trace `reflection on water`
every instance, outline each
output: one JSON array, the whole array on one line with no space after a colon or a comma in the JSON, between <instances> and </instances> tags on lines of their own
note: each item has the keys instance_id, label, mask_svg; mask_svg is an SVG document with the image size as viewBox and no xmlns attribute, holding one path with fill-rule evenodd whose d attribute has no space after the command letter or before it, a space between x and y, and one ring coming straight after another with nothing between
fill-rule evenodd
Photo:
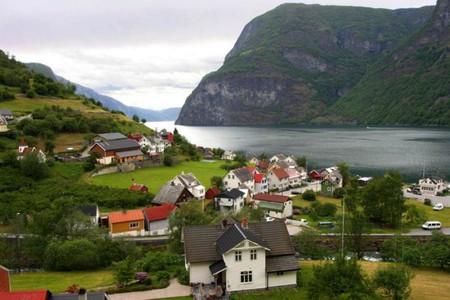
<instances>
[{"instance_id":1,"label":"reflection on water","mask_svg":"<svg viewBox=\"0 0 450 300\"><path fill-rule=\"evenodd\" d=\"M443 176L450 180L450 129L444 128L367 127L351 126L319 126L294 125L290 126L265 126L237 127L233 126L211 127L176 126L177 130L192 143L206 147L219 148L236 151L252 155L281 153L307 157L309 169L313 168L330 166L342 161L346 162L353 174L364 176L382 173L390 169L400 171L408 181L417 181L425 170L426 175L438 175ZM173 122L149 122L145 124L151 128L166 129L172 131L175 127Z\"/></svg>"}]
</instances>

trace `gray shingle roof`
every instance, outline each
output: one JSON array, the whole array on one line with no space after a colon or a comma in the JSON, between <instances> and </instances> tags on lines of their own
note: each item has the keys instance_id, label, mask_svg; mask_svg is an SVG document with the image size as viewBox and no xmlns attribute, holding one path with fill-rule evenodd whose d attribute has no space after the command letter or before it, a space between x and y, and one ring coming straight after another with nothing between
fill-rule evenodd
<instances>
[{"instance_id":1,"label":"gray shingle roof","mask_svg":"<svg viewBox=\"0 0 450 300\"><path fill-rule=\"evenodd\" d=\"M138 150L128 150L130 151L126 151L116 152L117 156L121 157L122 158L137 156L143 155L142 151Z\"/></svg>"},{"instance_id":2,"label":"gray shingle roof","mask_svg":"<svg viewBox=\"0 0 450 300\"><path fill-rule=\"evenodd\" d=\"M232 170L233 172L241 182L244 182L253 180L253 174L249 171L247 167L244 167L240 168Z\"/></svg>"},{"instance_id":3,"label":"gray shingle roof","mask_svg":"<svg viewBox=\"0 0 450 300\"><path fill-rule=\"evenodd\" d=\"M123 150L130 149L135 150L138 148L140 148L140 144L134 140L130 139L124 139L122 140L115 140L99 142L97 144L101 147L106 151L111 150Z\"/></svg>"},{"instance_id":4,"label":"gray shingle roof","mask_svg":"<svg viewBox=\"0 0 450 300\"><path fill-rule=\"evenodd\" d=\"M270 257L266 259L266 271L269 273L283 271L288 271L299 270L300 268L297 261L293 255L287 255L283 256L280 256Z\"/></svg>"},{"instance_id":5,"label":"gray shingle roof","mask_svg":"<svg viewBox=\"0 0 450 300\"><path fill-rule=\"evenodd\" d=\"M183 228L184 244L187 262L195 263L198 262L215 262L223 259L219 251L216 242L229 228L224 228L220 225L205 225L203 226L187 226ZM267 257L283 255L293 255L295 252L285 224L281 221L275 221L271 222L248 223L249 230L259 239L267 243L267 247L271 250L266 253Z\"/></svg>"},{"instance_id":6,"label":"gray shingle roof","mask_svg":"<svg viewBox=\"0 0 450 300\"><path fill-rule=\"evenodd\" d=\"M258 237L253 233L249 230L242 228L239 224L234 224L229 228L228 228L226 232L218 239L216 243L218 251L222 254L227 252L245 240L251 241L265 248L268 248L268 244L263 240Z\"/></svg>"},{"instance_id":7,"label":"gray shingle roof","mask_svg":"<svg viewBox=\"0 0 450 300\"><path fill-rule=\"evenodd\" d=\"M163 185L160 189L158 193L153 199L150 203L157 204L161 204L165 202L175 205L177 201L185 189L187 193L191 193L183 186L174 186L167 183ZM192 193L190 197L193 197Z\"/></svg>"},{"instance_id":8,"label":"gray shingle roof","mask_svg":"<svg viewBox=\"0 0 450 300\"><path fill-rule=\"evenodd\" d=\"M194 173L190 173L188 174L182 174L177 176L186 186L190 186L191 183L195 183L196 185L200 185L200 183L198 179L192 174Z\"/></svg>"},{"instance_id":9,"label":"gray shingle roof","mask_svg":"<svg viewBox=\"0 0 450 300\"><path fill-rule=\"evenodd\" d=\"M209 266L209 268L211 272L211 274L215 275L215 274L219 273L225 269L227 268L227 267L224 261L222 260L219 261Z\"/></svg>"},{"instance_id":10,"label":"gray shingle roof","mask_svg":"<svg viewBox=\"0 0 450 300\"><path fill-rule=\"evenodd\" d=\"M115 140L126 139L128 138L124 135L118 132L114 132L116 133L109 133L99 134L98 136L104 140L108 141Z\"/></svg>"},{"instance_id":11,"label":"gray shingle roof","mask_svg":"<svg viewBox=\"0 0 450 300\"><path fill-rule=\"evenodd\" d=\"M235 189L229 190L231 191L226 191L216 196L215 198L216 198L235 199L244 195L244 193L243 192L239 190L234 188Z\"/></svg>"}]
</instances>

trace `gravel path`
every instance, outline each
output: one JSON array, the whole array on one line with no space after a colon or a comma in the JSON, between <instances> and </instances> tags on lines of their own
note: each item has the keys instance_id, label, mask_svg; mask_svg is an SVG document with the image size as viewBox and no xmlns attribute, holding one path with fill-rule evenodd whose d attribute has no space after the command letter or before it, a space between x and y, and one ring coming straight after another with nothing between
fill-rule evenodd
<instances>
[{"instance_id":1,"label":"gravel path","mask_svg":"<svg viewBox=\"0 0 450 300\"><path fill-rule=\"evenodd\" d=\"M170 284L167 288L151 290L147 291L137 292L124 293L110 294L107 296L112 300L139 300L158 299L172 297L188 296L191 294L189 286L184 286L178 283L177 279L171 279Z\"/></svg>"}]
</instances>

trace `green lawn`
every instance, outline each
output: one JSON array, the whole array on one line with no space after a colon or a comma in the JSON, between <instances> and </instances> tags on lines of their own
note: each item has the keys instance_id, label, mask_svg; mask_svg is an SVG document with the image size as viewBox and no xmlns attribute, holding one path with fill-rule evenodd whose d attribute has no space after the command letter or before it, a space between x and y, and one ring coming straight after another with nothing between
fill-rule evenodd
<instances>
[{"instance_id":1,"label":"green lawn","mask_svg":"<svg viewBox=\"0 0 450 300\"><path fill-rule=\"evenodd\" d=\"M144 184L149 188L149 192L155 194L160 190L161 186L183 172L186 173L193 173L205 188L210 188L210 178L213 176L218 176L222 177L226 175L226 171L219 167L225 162L221 161L217 161L215 162L185 162L169 167L164 166L139 169L135 171L127 173L117 173L85 178L87 182L96 185L103 185L120 188L128 188L134 182Z\"/></svg>"},{"instance_id":2,"label":"green lawn","mask_svg":"<svg viewBox=\"0 0 450 300\"><path fill-rule=\"evenodd\" d=\"M444 227L450 227L450 208L446 207L443 210L439 211L435 211L433 210L433 206L428 206L416 200L411 199L407 199L405 204L412 204L417 206L425 211L427 215L427 220L432 221L440 221L443 228Z\"/></svg>"},{"instance_id":3,"label":"green lawn","mask_svg":"<svg viewBox=\"0 0 450 300\"><path fill-rule=\"evenodd\" d=\"M63 293L71 284L76 284L89 290L94 288L110 286L116 284L111 271L103 270L101 271L68 272L44 272L13 274L11 274L11 287L13 291L19 291L43 289L47 289L54 293Z\"/></svg>"}]
</instances>

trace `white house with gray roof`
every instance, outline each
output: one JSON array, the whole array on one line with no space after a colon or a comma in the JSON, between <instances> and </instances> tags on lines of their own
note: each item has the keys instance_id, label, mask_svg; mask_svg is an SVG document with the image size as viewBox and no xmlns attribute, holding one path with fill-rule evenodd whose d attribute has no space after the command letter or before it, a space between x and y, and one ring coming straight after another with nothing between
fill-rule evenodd
<instances>
[{"instance_id":1,"label":"white house with gray roof","mask_svg":"<svg viewBox=\"0 0 450 300\"><path fill-rule=\"evenodd\" d=\"M171 185L180 186L184 186L193 194L195 198L199 199L205 199L205 188L193 174L194 173L190 173L186 174L182 173L181 175L178 175L173 179L170 182Z\"/></svg>"},{"instance_id":2,"label":"white house with gray roof","mask_svg":"<svg viewBox=\"0 0 450 300\"><path fill-rule=\"evenodd\" d=\"M224 289L228 292L294 286L296 285L296 273L300 268L294 255L295 251L284 222L280 221L253 223L249 223L244 219L241 224L225 221L218 225L188 226L183 227L183 238L185 253L185 261L186 267L189 272L191 284L200 283L208 284L214 283L217 288Z\"/></svg>"},{"instance_id":3,"label":"white house with gray roof","mask_svg":"<svg viewBox=\"0 0 450 300\"><path fill-rule=\"evenodd\" d=\"M224 192L218 195L214 198L215 202L215 207L223 213L227 214L231 212L235 212L240 211L243 206L244 208L245 202L245 196L246 196L244 192L237 189L232 189L232 190Z\"/></svg>"},{"instance_id":4,"label":"white house with gray roof","mask_svg":"<svg viewBox=\"0 0 450 300\"><path fill-rule=\"evenodd\" d=\"M229 191L230 190L235 188L237 189L241 187L244 185L249 188L252 193L254 193L255 189L255 183L253 174L247 167L244 167L235 169L229 171L222 180L225 189Z\"/></svg>"}]
</instances>

